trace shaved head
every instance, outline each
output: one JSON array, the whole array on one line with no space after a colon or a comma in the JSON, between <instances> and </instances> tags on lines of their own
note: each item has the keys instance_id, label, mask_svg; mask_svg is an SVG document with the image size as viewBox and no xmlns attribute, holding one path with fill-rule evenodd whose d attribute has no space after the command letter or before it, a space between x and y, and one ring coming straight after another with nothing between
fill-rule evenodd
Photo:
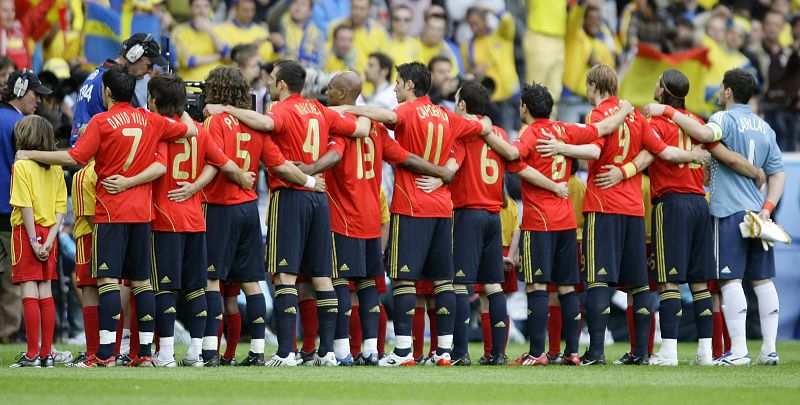
<instances>
[{"instance_id":1,"label":"shaved head","mask_svg":"<svg viewBox=\"0 0 800 405\"><path fill-rule=\"evenodd\" d=\"M340 105L345 104L354 105L362 90L362 79L358 74L352 71L345 71L335 76L330 80L328 93L329 99L332 105Z\"/></svg>"}]
</instances>

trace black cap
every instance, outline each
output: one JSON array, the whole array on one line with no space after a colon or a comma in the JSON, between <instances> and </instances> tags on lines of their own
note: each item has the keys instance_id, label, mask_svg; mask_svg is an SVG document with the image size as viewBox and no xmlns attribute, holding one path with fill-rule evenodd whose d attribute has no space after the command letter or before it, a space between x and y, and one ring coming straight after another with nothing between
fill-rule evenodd
<instances>
[{"instance_id":1,"label":"black cap","mask_svg":"<svg viewBox=\"0 0 800 405\"><path fill-rule=\"evenodd\" d=\"M44 86L36 75L29 70L25 69L12 72L8 78L7 87L12 93L16 95L14 91L17 84L18 79L27 80L27 89L35 92L41 95L48 95L52 93L52 90Z\"/></svg>"},{"instance_id":2,"label":"black cap","mask_svg":"<svg viewBox=\"0 0 800 405\"><path fill-rule=\"evenodd\" d=\"M149 34L143 33L135 33L130 38L123 42L123 47L126 52L128 50L136 44L140 44L146 48L143 56L147 57L156 65L161 66L165 66L168 64L166 59L161 54L160 46L157 40L151 36L149 42L147 38Z\"/></svg>"}]
</instances>

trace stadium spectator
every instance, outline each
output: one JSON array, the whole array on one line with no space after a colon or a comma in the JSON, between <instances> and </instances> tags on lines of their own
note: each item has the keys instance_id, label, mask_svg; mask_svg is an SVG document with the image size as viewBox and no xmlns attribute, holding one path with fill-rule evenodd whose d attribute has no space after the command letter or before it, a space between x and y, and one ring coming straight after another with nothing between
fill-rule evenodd
<instances>
[{"instance_id":1,"label":"stadium spectator","mask_svg":"<svg viewBox=\"0 0 800 405\"><path fill-rule=\"evenodd\" d=\"M310 19L312 7L312 0L291 0L287 12L280 18L279 27L279 33L273 34L273 43L283 59L296 60L305 67L320 68L325 66L325 39L324 32Z\"/></svg>"},{"instance_id":2,"label":"stadium spectator","mask_svg":"<svg viewBox=\"0 0 800 405\"><path fill-rule=\"evenodd\" d=\"M243 73L251 90L251 94L253 97L253 109L263 113L265 103L266 91L261 83L261 71L259 50L257 46L253 44L243 44L235 46L231 52L232 65L239 68Z\"/></svg>"},{"instance_id":3,"label":"stadium spectator","mask_svg":"<svg viewBox=\"0 0 800 405\"><path fill-rule=\"evenodd\" d=\"M410 24L414 14L411 8L405 5L400 5L393 9L391 15L391 37L389 41L389 49L393 56L394 62L398 65L415 61L420 59L420 42L418 38L411 35L410 30Z\"/></svg>"},{"instance_id":4,"label":"stadium spectator","mask_svg":"<svg viewBox=\"0 0 800 405\"><path fill-rule=\"evenodd\" d=\"M370 17L370 0L351 0L350 13L349 17L335 21L331 25L328 29L329 43L334 39L333 31L341 24L347 24L352 28L353 36L353 50L355 53L355 64L359 69L349 69L358 72L362 72L368 58L368 55L374 52L383 51L388 44L388 35L383 25L376 20ZM367 85L365 90L370 91Z\"/></svg>"},{"instance_id":5,"label":"stadium spectator","mask_svg":"<svg viewBox=\"0 0 800 405\"><path fill-rule=\"evenodd\" d=\"M191 12L191 19L189 23L179 24L173 31L172 37L175 45L181 75L184 80L191 81L202 81L210 71L229 55L230 47L224 43L218 35L209 17L211 10L211 0L190 0Z\"/></svg>"},{"instance_id":6,"label":"stadium spectator","mask_svg":"<svg viewBox=\"0 0 800 405\"><path fill-rule=\"evenodd\" d=\"M411 10L417 10L416 12L412 12L411 19L408 29L408 36L417 37L422 35L424 23L424 14L419 11L430 9L432 2L431 0L391 0L390 5L395 8L400 7L407 7Z\"/></svg>"},{"instance_id":7,"label":"stadium spectator","mask_svg":"<svg viewBox=\"0 0 800 405\"><path fill-rule=\"evenodd\" d=\"M562 91L562 78L565 67L565 36L567 32L567 0L526 0L528 11L526 24L527 28L524 35L523 43L525 59L525 68L524 81L544 84L553 97L554 105L558 106Z\"/></svg>"},{"instance_id":8,"label":"stadium spectator","mask_svg":"<svg viewBox=\"0 0 800 405\"><path fill-rule=\"evenodd\" d=\"M221 26L217 27L216 31L221 41L231 48L237 45L244 44L253 44L259 47L260 55L263 61L272 61L278 59L273 46L270 40L270 35L268 29L261 25L253 21L256 14L256 0L237 0L234 7L234 18Z\"/></svg>"},{"instance_id":9,"label":"stadium spectator","mask_svg":"<svg viewBox=\"0 0 800 405\"><path fill-rule=\"evenodd\" d=\"M32 53L29 46L30 33L36 25L41 23L45 16L53 6L56 0L43 0L34 7L29 8L26 13L17 20L15 0L0 0L0 29L3 33L0 36L0 56L6 56L14 60L19 69L32 68Z\"/></svg>"},{"instance_id":10,"label":"stadium spectator","mask_svg":"<svg viewBox=\"0 0 800 405\"><path fill-rule=\"evenodd\" d=\"M446 57L441 55L437 55L428 63L428 68L431 72L431 88L428 95L433 104L441 105L451 110L455 109L455 94L459 85L459 79L452 75L452 62Z\"/></svg>"},{"instance_id":11,"label":"stadium spectator","mask_svg":"<svg viewBox=\"0 0 800 405\"><path fill-rule=\"evenodd\" d=\"M363 92L359 104L394 109L398 104L394 88L394 83L390 82L395 63L390 57L383 53L378 52L369 55L368 62L364 72L367 82L371 83L375 90L369 96L363 96L367 93Z\"/></svg>"},{"instance_id":12,"label":"stadium spectator","mask_svg":"<svg viewBox=\"0 0 800 405\"><path fill-rule=\"evenodd\" d=\"M326 72L332 72L350 70L358 72L363 71L364 62L360 61L354 48L354 31L348 24L343 24L336 27L333 32L327 59L326 68Z\"/></svg>"},{"instance_id":13,"label":"stadium spectator","mask_svg":"<svg viewBox=\"0 0 800 405\"><path fill-rule=\"evenodd\" d=\"M741 68L751 72L756 79L757 87L759 87L758 75L756 70L748 57L740 51L745 43L746 29L741 21L737 17L730 22L724 37L724 41L709 47L708 59L712 62L710 71L708 73L705 86L706 114L708 117L717 109L716 102L719 89L719 85L726 71L736 68ZM710 34L707 38L711 38Z\"/></svg>"},{"instance_id":14,"label":"stadium spectator","mask_svg":"<svg viewBox=\"0 0 800 405\"><path fill-rule=\"evenodd\" d=\"M630 17L630 22L625 36L628 49L635 49L639 43L644 43L650 45L663 52L670 53L670 45L668 41L674 29L673 24L663 9L661 9L656 0L636 0L627 6L631 8Z\"/></svg>"},{"instance_id":15,"label":"stadium spectator","mask_svg":"<svg viewBox=\"0 0 800 405\"><path fill-rule=\"evenodd\" d=\"M6 56L0 56L0 89L6 84L11 73L18 69L16 63L10 58Z\"/></svg>"},{"instance_id":16,"label":"stadium spectator","mask_svg":"<svg viewBox=\"0 0 800 405\"><path fill-rule=\"evenodd\" d=\"M323 33L327 37L331 27L335 27L334 21L340 20L346 18L350 12L350 0L328 0L326 1L315 1L312 8L311 18L314 23L320 28Z\"/></svg>"},{"instance_id":17,"label":"stadium spectator","mask_svg":"<svg viewBox=\"0 0 800 405\"><path fill-rule=\"evenodd\" d=\"M453 76L457 76L462 70L460 51L457 46L446 37L447 31L447 17L442 8L438 6L433 6L426 12L425 23L421 39L420 61L423 63L429 63L434 57L439 55L447 57L451 62L451 71Z\"/></svg>"}]
</instances>

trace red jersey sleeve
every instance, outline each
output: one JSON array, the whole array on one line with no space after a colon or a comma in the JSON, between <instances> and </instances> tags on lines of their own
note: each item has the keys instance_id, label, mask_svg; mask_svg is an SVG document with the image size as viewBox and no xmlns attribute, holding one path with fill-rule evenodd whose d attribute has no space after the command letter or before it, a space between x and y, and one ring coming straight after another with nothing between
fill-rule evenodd
<instances>
[{"instance_id":1,"label":"red jersey sleeve","mask_svg":"<svg viewBox=\"0 0 800 405\"><path fill-rule=\"evenodd\" d=\"M356 122L347 118L343 115L327 107L321 106L323 114L329 127L329 135L352 136L356 130Z\"/></svg>"},{"instance_id":2,"label":"red jersey sleeve","mask_svg":"<svg viewBox=\"0 0 800 405\"><path fill-rule=\"evenodd\" d=\"M588 144L593 143L598 139L599 133L597 126L593 124L583 125L585 124L567 124L569 125L564 125L566 138L565 141L570 144Z\"/></svg>"},{"instance_id":3,"label":"red jersey sleeve","mask_svg":"<svg viewBox=\"0 0 800 405\"><path fill-rule=\"evenodd\" d=\"M219 167L224 165L230 160L225 154L221 148L213 141L208 133L204 130L201 130L204 143L205 161L211 165Z\"/></svg>"},{"instance_id":4,"label":"red jersey sleeve","mask_svg":"<svg viewBox=\"0 0 800 405\"><path fill-rule=\"evenodd\" d=\"M347 147L347 139L341 136L335 135L331 136L327 144L327 151L335 151L340 157L344 157L344 152Z\"/></svg>"},{"instance_id":5,"label":"red jersey sleeve","mask_svg":"<svg viewBox=\"0 0 800 405\"><path fill-rule=\"evenodd\" d=\"M161 140L170 141L184 136L188 130L188 126L184 123L179 121L175 121L169 118L151 112L147 112L148 116L148 120L151 124L155 124Z\"/></svg>"},{"instance_id":6,"label":"red jersey sleeve","mask_svg":"<svg viewBox=\"0 0 800 405\"><path fill-rule=\"evenodd\" d=\"M537 142L537 138L531 127L531 130L526 130L515 140L510 144L518 150L520 155L519 160L527 158L529 154L535 151L536 146Z\"/></svg>"},{"instance_id":7,"label":"red jersey sleeve","mask_svg":"<svg viewBox=\"0 0 800 405\"><path fill-rule=\"evenodd\" d=\"M284 121L281 116L280 114L276 114L275 108L269 112L267 114L268 117L273 120L274 126L272 132L276 132L280 133L283 129L284 125ZM280 107L276 110L280 111ZM278 107L279 104L274 107Z\"/></svg>"},{"instance_id":8,"label":"red jersey sleeve","mask_svg":"<svg viewBox=\"0 0 800 405\"><path fill-rule=\"evenodd\" d=\"M382 144L383 156L383 160L391 164L398 164L406 161L411 154L396 141L390 137L386 128L381 124L373 121L373 128L377 130Z\"/></svg>"},{"instance_id":9,"label":"red jersey sleeve","mask_svg":"<svg viewBox=\"0 0 800 405\"><path fill-rule=\"evenodd\" d=\"M585 124L588 125L596 123L602 121L604 118L602 113L598 109L594 109L585 117ZM604 137L598 137L594 140L588 143L596 145L602 149L604 146L608 137L608 136Z\"/></svg>"},{"instance_id":10,"label":"red jersey sleeve","mask_svg":"<svg viewBox=\"0 0 800 405\"><path fill-rule=\"evenodd\" d=\"M511 161L507 162L506 169L509 173L516 173L525 169L525 168L529 166L524 162L520 160L513 160L515 161Z\"/></svg>"},{"instance_id":11,"label":"red jersey sleeve","mask_svg":"<svg viewBox=\"0 0 800 405\"><path fill-rule=\"evenodd\" d=\"M453 143L450 154L450 157L455 159L458 165L461 166L466 156L466 149L464 144L462 140L458 140Z\"/></svg>"},{"instance_id":12,"label":"red jersey sleeve","mask_svg":"<svg viewBox=\"0 0 800 405\"><path fill-rule=\"evenodd\" d=\"M656 155L662 152L666 149L668 145L664 142L654 130L648 121L642 117L640 126L642 131L642 137L643 145L647 150Z\"/></svg>"},{"instance_id":13,"label":"red jersey sleeve","mask_svg":"<svg viewBox=\"0 0 800 405\"><path fill-rule=\"evenodd\" d=\"M74 160L84 166L98 151L100 144L100 124L98 120L90 120L90 121L85 130L76 143L74 148L70 149L68 153Z\"/></svg>"},{"instance_id":14,"label":"red jersey sleeve","mask_svg":"<svg viewBox=\"0 0 800 405\"><path fill-rule=\"evenodd\" d=\"M169 148L168 143L164 141L159 141L155 155L155 162L161 164L167 168L167 161L169 154Z\"/></svg>"},{"instance_id":15,"label":"red jersey sleeve","mask_svg":"<svg viewBox=\"0 0 800 405\"><path fill-rule=\"evenodd\" d=\"M287 160L272 140L270 135L263 134L263 138L261 160L267 167L273 167L282 165Z\"/></svg>"},{"instance_id":16,"label":"red jersey sleeve","mask_svg":"<svg viewBox=\"0 0 800 405\"><path fill-rule=\"evenodd\" d=\"M455 135L455 139L478 136L480 136L483 129L483 124L479 121L475 121L469 120L455 113L448 110L445 110L447 114L451 130Z\"/></svg>"}]
</instances>

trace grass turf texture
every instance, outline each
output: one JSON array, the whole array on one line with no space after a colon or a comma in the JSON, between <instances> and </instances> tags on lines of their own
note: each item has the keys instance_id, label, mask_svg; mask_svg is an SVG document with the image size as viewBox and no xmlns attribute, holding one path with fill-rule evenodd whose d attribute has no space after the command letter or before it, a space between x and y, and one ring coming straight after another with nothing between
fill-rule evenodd
<instances>
[{"instance_id":1,"label":"grass turf texture","mask_svg":"<svg viewBox=\"0 0 800 405\"><path fill-rule=\"evenodd\" d=\"M54 369L12 369L8 367L25 347L21 344L0 346L0 392L4 404L36 403L94 403L145 398L149 401L185 403L236 402L277 402L283 404L374 404L378 403L485 404L511 403L596 404L718 403L723 404L796 404L800 394L800 342L782 342L777 345L782 363L779 367L756 366L746 367L692 367L687 365L697 346L690 344L680 344L681 367L603 366L582 368L553 366L535 368L470 366L449 369L430 367L396 368L391 369L359 367L316 368L302 367L295 369L227 367L212 369L177 368L173 369L77 369L58 366ZM628 350L628 344L616 344L606 348L608 363ZM527 349L525 345L509 345L509 354L514 358ZM477 362L483 345L473 343L471 350L473 361ZM757 357L759 342L751 342L749 348L754 362ZM240 360L246 357L247 343L241 343L237 356ZM186 346L177 346L176 352L179 359L185 352ZM80 347L59 346L60 350L70 349L76 354Z\"/></svg>"}]
</instances>

